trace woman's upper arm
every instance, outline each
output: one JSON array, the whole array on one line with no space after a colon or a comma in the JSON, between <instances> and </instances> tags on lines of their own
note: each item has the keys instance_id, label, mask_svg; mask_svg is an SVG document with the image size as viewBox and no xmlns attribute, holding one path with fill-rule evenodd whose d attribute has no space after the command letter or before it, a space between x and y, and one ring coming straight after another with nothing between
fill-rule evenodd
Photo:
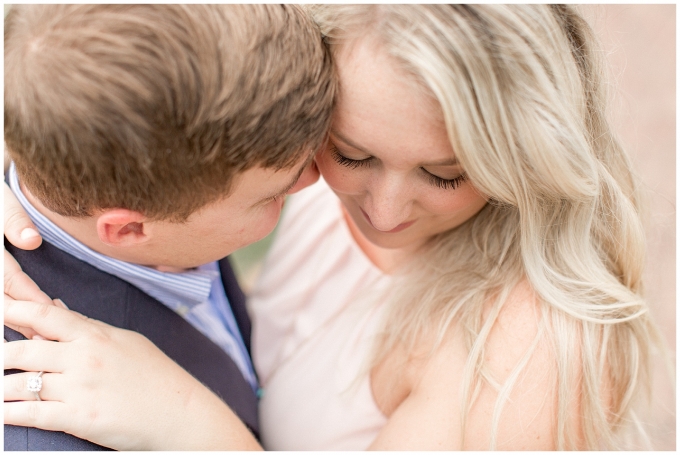
<instances>
[{"instance_id":1,"label":"woman's upper arm","mask_svg":"<svg viewBox=\"0 0 680 455\"><path fill-rule=\"evenodd\" d=\"M484 380L479 394L468 413L464 439L461 428L464 384L463 370L467 356L462 337L452 332L450 339L440 347L424 369L422 376L409 395L391 415L387 423L370 448L380 450L398 449L427 450L487 450L491 448L492 423L499 391ZM554 450L557 408L555 362L549 338L542 336L538 340L524 370L518 377L498 420L495 450ZM502 385L533 344L539 331L540 309L534 297L526 287L520 286L511 296L501 312L490 333L485 352L485 359L491 375ZM577 403L569 408L570 419L578 415Z\"/></svg>"}]
</instances>

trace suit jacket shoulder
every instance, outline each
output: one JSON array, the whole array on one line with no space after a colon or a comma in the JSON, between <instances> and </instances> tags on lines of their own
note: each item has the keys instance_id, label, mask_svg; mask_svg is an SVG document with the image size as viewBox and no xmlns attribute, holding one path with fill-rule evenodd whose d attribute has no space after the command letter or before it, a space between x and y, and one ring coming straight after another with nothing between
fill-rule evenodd
<instances>
[{"instance_id":1,"label":"suit jacket shoulder","mask_svg":"<svg viewBox=\"0 0 680 455\"><path fill-rule=\"evenodd\" d=\"M62 298L73 310L115 326L139 332L156 344L162 351L223 399L254 433L258 435L257 398L238 368L229 356L181 317L161 303L125 281L101 271L83 262L45 242L37 250L27 251L14 248L5 240L5 247L17 260L27 274L52 298ZM5 450L101 450L105 448L66 434L35 429L5 425ZM219 263L224 285L238 325L249 348L250 325L245 308L245 299L226 257ZM5 335L9 342L24 338L19 334L5 327ZM16 372L8 370L5 374Z\"/></svg>"}]
</instances>

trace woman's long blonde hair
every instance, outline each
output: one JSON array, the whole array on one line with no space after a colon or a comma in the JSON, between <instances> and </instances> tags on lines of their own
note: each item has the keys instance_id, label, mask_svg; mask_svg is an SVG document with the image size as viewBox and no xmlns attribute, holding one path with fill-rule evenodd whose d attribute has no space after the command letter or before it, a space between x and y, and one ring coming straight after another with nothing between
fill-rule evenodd
<instances>
[{"instance_id":1,"label":"woman's long blonde hair","mask_svg":"<svg viewBox=\"0 0 680 455\"><path fill-rule=\"evenodd\" d=\"M485 208L468 222L431 240L431 247L413 263L390 298L385 340L379 344L376 361L382 359L398 342L411 346L435 329L441 339L453 323L464 330L469 354L465 372L463 435L467 414L483 380L500 391L493 417L491 448L495 447L499 416L525 361L521 361L505 384L498 384L486 369L484 352L488 334L509 294L521 281L527 281L542 303L542 318L536 342L548 342L554 352L558 409L555 447L562 449L622 448L624 428L636 420L634 404L650 381L650 351L657 336L642 295L642 272L645 256L638 192L629 161L606 120L602 67L591 29L572 7L553 5L321 5L309 9L333 48L349 39L370 36L377 39L406 75L438 100L453 147L471 182L491 199ZM578 429L567 419L569 402L579 402L580 418Z\"/></svg>"}]
</instances>

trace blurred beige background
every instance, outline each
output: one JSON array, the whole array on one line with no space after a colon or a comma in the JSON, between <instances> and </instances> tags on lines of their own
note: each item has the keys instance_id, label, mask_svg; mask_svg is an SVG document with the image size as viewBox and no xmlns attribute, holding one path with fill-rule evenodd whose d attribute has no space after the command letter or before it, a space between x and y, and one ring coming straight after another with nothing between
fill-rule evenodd
<instances>
[{"instance_id":1,"label":"blurred beige background","mask_svg":"<svg viewBox=\"0 0 680 455\"><path fill-rule=\"evenodd\" d=\"M648 247L645 282L647 295L652 311L675 361L676 331L676 77L676 5L587 5L581 9L598 35L607 54L613 98L611 105L611 117L623 143L631 154L636 170L642 180L649 208L646 220ZM654 386L656 396L651 433L655 448L662 450L676 450L676 400L674 390L674 380L668 379L660 368Z\"/></svg>"}]
</instances>

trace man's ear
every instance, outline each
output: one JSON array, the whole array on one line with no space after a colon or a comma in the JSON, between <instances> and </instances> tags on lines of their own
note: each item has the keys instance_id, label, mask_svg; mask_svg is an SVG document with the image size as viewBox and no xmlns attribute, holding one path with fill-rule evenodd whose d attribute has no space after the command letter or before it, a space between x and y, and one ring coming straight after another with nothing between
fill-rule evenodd
<instances>
[{"instance_id":1,"label":"man's ear","mask_svg":"<svg viewBox=\"0 0 680 455\"><path fill-rule=\"evenodd\" d=\"M139 245L148 241L150 237L146 231L145 222L149 221L144 215L138 212L125 209L108 209L97 217L97 232L100 240L107 245L115 247L123 247Z\"/></svg>"}]
</instances>

